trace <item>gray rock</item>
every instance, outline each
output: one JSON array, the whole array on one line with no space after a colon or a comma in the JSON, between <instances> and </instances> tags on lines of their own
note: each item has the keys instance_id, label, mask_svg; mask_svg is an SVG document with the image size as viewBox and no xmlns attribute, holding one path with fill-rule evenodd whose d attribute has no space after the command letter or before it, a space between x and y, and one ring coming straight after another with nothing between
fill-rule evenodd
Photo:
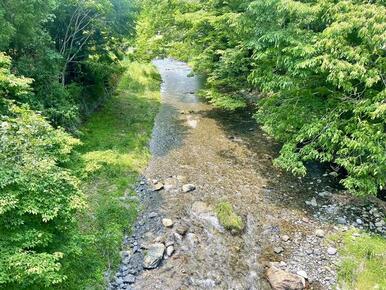
<instances>
[{"instance_id":1,"label":"gray rock","mask_svg":"<svg viewBox=\"0 0 386 290\"><path fill-rule=\"evenodd\" d=\"M136 277L133 275L128 275L124 277L123 278L123 282L126 283L131 284L135 283Z\"/></svg>"},{"instance_id":2,"label":"gray rock","mask_svg":"<svg viewBox=\"0 0 386 290\"><path fill-rule=\"evenodd\" d=\"M318 205L316 200L314 197L309 201L304 202L308 205L310 205L314 207L318 207L316 206Z\"/></svg>"},{"instance_id":3,"label":"gray rock","mask_svg":"<svg viewBox=\"0 0 386 290\"><path fill-rule=\"evenodd\" d=\"M154 218L158 216L159 215L155 212L151 212L149 215L149 218Z\"/></svg>"},{"instance_id":4,"label":"gray rock","mask_svg":"<svg viewBox=\"0 0 386 290\"><path fill-rule=\"evenodd\" d=\"M144 268L147 269L153 269L157 267L162 259L165 251L165 245L161 243L157 243L150 245L147 250L144 259Z\"/></svg>"},{"instance_id":5,"label":"gray rock","mask_svg":"<svg viewBox=\"0 0 386 290\"><path fill-rule=\"evenodd\" d=\"M283 247L274 247L274 249L273 249L276 254L279 254L283 252L284 251Z\"/></svg>"},{"instance_id":6,"label":"gray rock","mask_svg":"<svg viewBox=\"0 0 386 290\"><path fill-rule=\"evenodd\" d=\"M326 191L321 191L323 192L319 192L318 195L323 198L326 198L331 196L332 194L330 192Z\"/></svg>"},{"instance_id":7,"label":"gray rock","mask_svg":"<svg viewBox=\"0 0 386 290\"><path fill-rule=\"evenodd\" d=\"M347 223L346 219L343 217L338 217L337 219L337 223L340 224L341 224L343 225Z\"/></svg>"},{"instance_id":8,"label":"gray rock","mask_svg":"<svg viewBox=\"0 0 386 290\"><path fill-rule=\"evenodd\" d=\"M356 221L357 224L359 225L363 224L363 221L359 218L357 218Z\"/></svg>"},{"instance_id":9,"label":"gray rock","mask_svg":"<svg viewBox=\"0 0 386 290\"><path fill-rule=\"evenodd\" d=\"M195 190L196 187L192 184L186 184L182 186L182 191L186 193Z\"/></svg>"},{"instance_id":10,"label":"gray rock","mask_svg":"<svg viewBox=\"0 0 386 290\"><path fill-rule=\"evenodd\" d=\"M384 223L384 221L378 221L380 222L376 222L374 225L379 228L383 227Z\"/></svg>"},{"instance_id":11,"label":"gray rock","mask_svg":"<svg viewBox=\"0 0 386 290\"><path fill-rule=\"evenodd\" d=\"M333 247L329 247L327 250L327 253L330 255L335 255L337 253L337 249Z\"/></svg>"}]
</instances>

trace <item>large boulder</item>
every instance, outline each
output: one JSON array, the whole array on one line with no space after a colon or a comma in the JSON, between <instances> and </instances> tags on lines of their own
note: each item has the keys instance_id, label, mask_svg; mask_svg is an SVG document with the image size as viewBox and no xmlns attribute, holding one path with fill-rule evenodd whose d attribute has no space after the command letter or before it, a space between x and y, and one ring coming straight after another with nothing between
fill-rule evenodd
<instances>
[{"instance_id":1,"label":"large boulder","mask_svg":"<svg viewBox=\"0 0 386 290\"><path fill-rule=\"evenodd\" d=\"M305 279L302 277L298 275L287 272L278 268L274 266L271 266L267 271L267 277L269 282L274 290L300 290L305 288Z\"/></svg>"}]
</instances>

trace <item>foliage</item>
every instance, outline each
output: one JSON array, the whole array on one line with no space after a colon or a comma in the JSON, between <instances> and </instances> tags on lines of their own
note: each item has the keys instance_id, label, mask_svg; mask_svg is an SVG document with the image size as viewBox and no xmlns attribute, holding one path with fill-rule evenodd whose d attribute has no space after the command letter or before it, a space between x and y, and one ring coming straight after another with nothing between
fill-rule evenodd
<instances>
[{"instance_id":1,"label":"foliage","mask_svg":"<svg viewBox=\"0 0 386 290\"><path fill-rule=\"evenodd\" d=\"M10 72L10 58L0 53L0 206L0 246L1 250L0 261L0 287L10 289L36 289L49 288L64 281L66 277L62 265L68 262L68 257L79 251L78 245L74 242L80 238L75 220L75 213L84 207L83 197L78 185L78 181L63 165L75 145L79 144L78 140L72 137L60 129L55 129L40 115L35 113L24 106L20 106L9 100L18 97L32 95L29 86L31 79L17 77Z\"/></svg>"},{"instance_id":2,"label":"foliage","mask_svg":"<svg viewBox=\"0 0 386 290\"><path fill-rule=\"evenodd\" d=\"M342 184L356 195L375 195L386 186L386 117L385 113L386 81L385 77L386 63L386 9L384 1L371 1L347 0L343 1L321 0L297 1L293 0L233 1L209 1L157 0L157 5L151 5L150 1L143 1L139 24L137 30L138 56L170 55L190 62L196 71L206 77L207 83L203 93L214 105L227 109L238 109L257 102L256 118L267 132L283 143L280 157L274 163L280 167L299 175L306 174L306 162L312 160L333 164L342 169ZM249 92L257 91L261 92L252 99ZM147 50L144 43L151 43Z\"/></svg>"},{"instance_id":3,"label":"foliage","mask_svg":"<svg viewBox=\"0 0 386 290\"><path fill-rule=\"evenodd\" d=\"M243 222L241 217L236 214L233 209L231 204L228 202L221 202L216 206L215 210L220 223L224 226L225 229L237 232L241 232L244 228L245 227L244 222Z\"/></svg>"},{"instance_id":4,"label":"foliage","mask_svg":"<svg viewBox=\"0 0 386 290\"><path fill-rule=\"evenodd\" d=\"M339 266L338 277L338 282L343 289L356 289L360 290L371 289L382 289L386 288L386 264L385 251L386 243L385 239L379 236L368 234L363 232L359 233L355 231L348 231L341 238L333 237L336 239L341 240L342 246L339 253L342 255L342 260Z\"/></svg>"},{"instance_id":5,"label":"foliage","mask_svg":"<svg viewBox=\"0 0 386 290\"><path fill-rule=\"evenodd\" d=\"M71 167L82 179L81 189L86 193L88 208L80 217L82 231L86 234L95 237L92 245L88 245L82 263L71 272L83 274L76 276L75 285L68 284L67 289L84 289L86 286L104 288L105 279L104 274L106 270L114 271L120 260L119 252L125 231L129 230L137 215L137 203L135 199L134 185L149 159L148 143L150 138L155 116L158 110L159 100L159 89L160 79L158 74L152 65L136 63L123 64L127 69L120 80L116 94L81 127L81 136L82 145L71 160ZM83 281L80 287L78 281Z\"/></svg>"},{"instance_id":6,"label":"foliage","mask_svg":"<svg viewBox=\"0 0 386 290\"><path fill-rule=\"evenodd\" d=\"M54 126L61 126L74 131L84 115L101 103L115 85L116 75L120 73L119 62L128 46L127 38L132 36L134 31L135 8L130 0L78 1L69 0L61 1L57 0L41 1L5 0L0 3L0 51L5 51L13 60L13 69L16 75L23 75L34 79L32 86L34 94L27 97L17 99L17 101L29 104L31 108L42 112ZM95 67L104 67L94 71Z\"/></svg>"}]
</instances>

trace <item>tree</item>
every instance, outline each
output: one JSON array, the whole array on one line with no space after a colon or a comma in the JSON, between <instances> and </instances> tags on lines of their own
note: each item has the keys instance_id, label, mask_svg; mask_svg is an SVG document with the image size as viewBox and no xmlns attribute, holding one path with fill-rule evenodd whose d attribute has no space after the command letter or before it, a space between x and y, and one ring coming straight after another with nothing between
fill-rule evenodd
<instances>
[{"instance_id":1,"label":"tree","mask_svg":"<svg viewBox=\"0 0 386 290\"><path fill-rule=\"evenodd\" d=\"M36 289L49 288L64 281L66 277L62 270L62 262L72 253L79 251L74 243L79 235L76 224L75 217L76 212L82 209L84 205L82 195L78 187L78 181L63 165L73 148L79 141L70 136L61 129L55 129L40 115L11 101L17 96L32 94L30 87L31 79L21 77L17 77L10 72L10 58L1 52L0 57L0 198L0 286L9 289Z\"/></svg>"}]
</instances>

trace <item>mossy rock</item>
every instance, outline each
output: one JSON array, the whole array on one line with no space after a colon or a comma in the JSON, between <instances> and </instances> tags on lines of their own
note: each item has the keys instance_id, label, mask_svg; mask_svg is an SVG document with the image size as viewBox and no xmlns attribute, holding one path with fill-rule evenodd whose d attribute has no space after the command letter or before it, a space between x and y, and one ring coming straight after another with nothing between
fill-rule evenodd
<instances>
[{"instance_id":1,"label":"mossy rock","mask_svg":"<svg viewBox=\"0 0 386 290\"><path fill-rule=\"evenodd\" d=\"M236 214L233 210L233 209L232 205L228 202L221 202L216 206L215 210L220 223L224 228L233 232L238 233L239 233L243 231L245 227L245 225L241 217Z\"/></svg>"}]
</instances>

